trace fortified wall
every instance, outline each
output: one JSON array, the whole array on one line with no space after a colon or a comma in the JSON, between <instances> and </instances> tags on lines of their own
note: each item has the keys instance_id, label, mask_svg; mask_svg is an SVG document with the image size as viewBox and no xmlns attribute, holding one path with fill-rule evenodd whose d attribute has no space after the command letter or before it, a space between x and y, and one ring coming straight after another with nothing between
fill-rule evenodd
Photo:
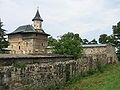
<instances>
[{"instance_id":1,"label":"fortified wall","mask_svg":"<svg viewBox=\"0 0 120 90\"><path fill-rule=\"evenodd\" d=\"M0 55L0 90L27 90L25 89L29 90L29 88L35 88L32 90L47 90L48 87L55 86L63 84L76 76L84 75L87 74L88 71L92 70L96 70L98 62L102 64L100 65L105 65L111 63L116 63L116 60L114 60L110 62L108 61L106 55L104 54L100 54L102 55L96 55L92 56L92 55L83 56L82 58L75 60L74 59L72 56L51 55Z\"/></svg>"}]
</instances>

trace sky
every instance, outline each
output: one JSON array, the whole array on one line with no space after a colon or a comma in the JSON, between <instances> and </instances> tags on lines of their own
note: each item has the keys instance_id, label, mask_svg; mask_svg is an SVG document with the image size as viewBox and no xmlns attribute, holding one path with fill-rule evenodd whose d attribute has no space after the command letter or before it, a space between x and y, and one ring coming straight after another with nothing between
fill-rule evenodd
<instances>
[{"instance_id":1,"label":"sky","mask_svg":"<svg viewBox=\"0 0 120 90\"><path fill-rule=\"evenodd\" d=\"M100 34L108 34L108 35L112 34L112 25L116 25L120 20L120 0L0 0L0 19L1 17L3 24L4 22L4 26L3 28L7 30L7 33L9 33L13 31L17 28L22 25L32 24L32 20L35 15L38 5L39 7L39 11L41 16L44 21L43 24L43 28L45 32L56 38L56 37L64 34L68 32L72 32L80 34L81 39L82 38L85 38L89 40L91 40L95 38L98 39Z\"/></svg>"}]
</instances>

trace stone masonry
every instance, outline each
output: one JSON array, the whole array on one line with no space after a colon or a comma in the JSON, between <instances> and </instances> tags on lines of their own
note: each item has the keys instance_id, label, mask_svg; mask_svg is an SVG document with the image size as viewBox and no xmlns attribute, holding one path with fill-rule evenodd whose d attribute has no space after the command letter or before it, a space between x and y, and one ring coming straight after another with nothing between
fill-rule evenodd
<instances>
[{"instance_id":1,"label":"stone masonry","mask_svg":"<svg viewBox=\"0 0 120 90\"><path fill-rule=\"evenodd\" d=\"M24 90L25 88L35 88L32 90L47 90L48 88L48 87L61 85L68 81L72 78L79 75L83 75L87 72L92 69L97 69L97 62L100 61L102 65L105 65L109 63L108 59L107 59L105 54L100 54L102 55L88 56L84 56L81 58L77 60L73 60L75 59L71 56L50 55L4 55L0 56L0 90ZM110 63L116 63L116 60L114 60L114 61ZM30 89L26 89L28 90Z\"/></svg>"},{"instance_id":2,"label":"stone masonry","mask_svg":"<svg viewBox=\"0 0 120 90\"><path fill-rule=\"evenodd\" d=\"M16 30L11 33L8 34L8 41L10 45L9 45L8 49L10 50L10 54L43 54L47 53L46 50L46 49L48 45L47 39L49 35L50 34L45 33L45 32L42 28L42 23L43 21L40 15L38 9L37 12L34 18L32 19L33 23L32 25L27 25L19 26Z\"/></svg>"}]
</instances>

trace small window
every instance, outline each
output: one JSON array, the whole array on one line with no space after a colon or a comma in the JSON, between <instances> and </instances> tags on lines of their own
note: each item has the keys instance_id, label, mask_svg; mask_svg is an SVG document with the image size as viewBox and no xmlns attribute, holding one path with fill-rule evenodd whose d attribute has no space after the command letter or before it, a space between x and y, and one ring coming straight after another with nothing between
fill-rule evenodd
<instances>
[{"instance_id":1,"label":"small window","mask_svg":"<svg viewBox=\"0 0 120 90\"><path fill-rule=\"evenodd\" d=\"M20 47L19 45L19 49L20 51Z\"/></svg>"},{"instance_id":2,"label":"small window","mask_svg":"<svg viewBox=\"0 0 120 90\"><path fill-rule=\"evenodd\" d=\"M43 46L44 46L43 42L42 45Z\"/></svg>"},{"instance_id":3,"label":"small window","mask_svg":"<svg viewBox=\"0 0 120 90\"><path fill-rule=\"evenodd\" d=\"M37 34L36 35L37 37Z\"/></svg>"}]
</instances>

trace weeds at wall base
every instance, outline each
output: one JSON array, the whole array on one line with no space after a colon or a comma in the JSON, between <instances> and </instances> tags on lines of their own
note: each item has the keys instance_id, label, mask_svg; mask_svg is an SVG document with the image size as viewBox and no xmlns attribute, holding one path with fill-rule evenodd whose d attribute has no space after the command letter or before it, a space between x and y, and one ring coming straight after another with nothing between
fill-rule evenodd
<instances>
[{"instance_id":1,"label":"weeds at wall base","mask_svg":"<svg viewBox=\"0 0 120 90\"><path fill-rule=\"evenodd\" d=\"M108 65L103 65L101 61L97 61L96 64L96 68L95 69L91 68L90 67L89 71L85 72L81 71L82 72L74 76L67 82L66 82L64 86L63 85L61 89L61 86L60 89L57 90L64 90L63 86L64 87L69 86L69 85L74 84L78 81L85 77L87 77L95 74L96 73L103 73L106 68Z\"/></svg>"},{"instance_id":2,"label":"weeds at wall base","mask_svg":"<svg viewBox=\"0 0 120 90\"><path fill-rule=\"evenodd\" d=\"M85 77L87 77L95 74L96 73L103 73L105 69L105 66L99 61L97 61L96 64L96 68L95 69L91 68L87 71L86 72L81 70L82 71L77 74L71 76L73 77L70 77L69 68L67 68L66 72L67 78L66 76L67 80L65 80L65 82L61 84L57 85L47 85L49 86L45 87L46 89L44 90L64 90L65 87L70 85L73 84L74 84L78 81ZM36 89L31 89L34 90Z\"/></svg>"}]
</instances>

